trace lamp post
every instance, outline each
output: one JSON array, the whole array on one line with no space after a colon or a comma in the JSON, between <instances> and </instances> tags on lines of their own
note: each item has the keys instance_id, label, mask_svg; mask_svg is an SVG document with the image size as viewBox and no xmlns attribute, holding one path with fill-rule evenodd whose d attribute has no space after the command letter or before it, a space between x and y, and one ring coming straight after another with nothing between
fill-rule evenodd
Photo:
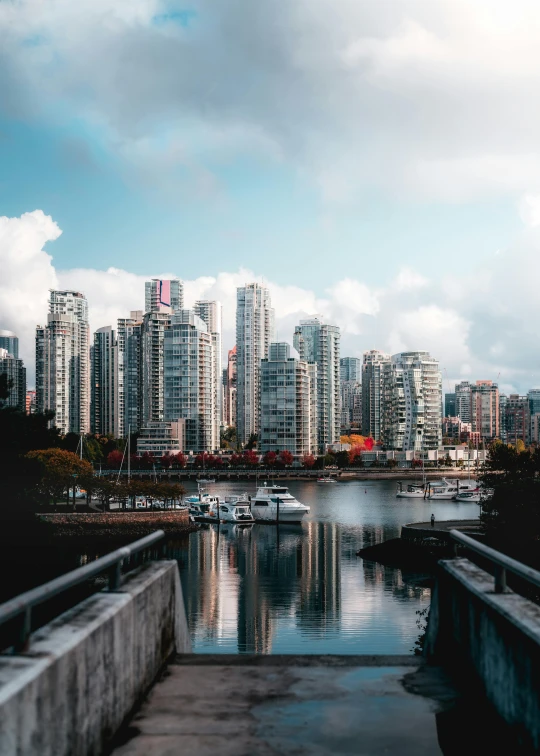
<instances>
[{"instance_id":1,"label":"lamp post","mask_svg":"<svg viewBox=\"0 0 540 756\"><path fill-rule=\"evenodd\" d=\"M73 472L72 476L74 480L73 481L73 508L75 512L76 504L76 484L77 474Z\"/></svg>"}]
</instances>

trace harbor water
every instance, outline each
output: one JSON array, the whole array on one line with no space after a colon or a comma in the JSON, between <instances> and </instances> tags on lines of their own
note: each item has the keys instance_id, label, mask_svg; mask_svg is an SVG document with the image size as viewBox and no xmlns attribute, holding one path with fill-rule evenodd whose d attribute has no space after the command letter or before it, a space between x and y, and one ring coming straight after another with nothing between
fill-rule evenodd
<instances>
[{"instance_id":1,"label":"harbor water","mask_svg":"<svg viewBox=\"0 0 540 756\"><path fill-rule=\"evenodd\" d=\"M437 519L473 519L479 515L479 505L444 501L431 502L420 499L397 499L395 481L352 481L330 484L290 481L288 485L292 494L312 509L301 525L203 526L182 543L175 544L174 553L179 563L194 651L201 653L410 654L419 633L417 612L428 606L430 598L429 575L411 573L357 557L358 549L400 536L401 524L429 520L432 512ZM209 484L208 491L222 496L242 492L254 493L253 483Z\"/></svg>"}]
</instances>

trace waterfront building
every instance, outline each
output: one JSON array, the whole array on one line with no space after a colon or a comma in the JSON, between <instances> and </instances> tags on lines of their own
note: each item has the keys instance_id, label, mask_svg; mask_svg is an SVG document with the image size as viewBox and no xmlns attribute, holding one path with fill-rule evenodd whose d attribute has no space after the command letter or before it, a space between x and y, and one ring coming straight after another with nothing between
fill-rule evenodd
<instances>
[{"instance_id":1,"label":"waterfront building","mask_svg":"<svg viewBox=\"0 0 540 756\"><path fill-rule=\"evenodd\" d=\"M499 437L499 392L498 385L490 380L479 380L471 388L471 420L473 433L479 433L482 441L488 443Z\"/></svg>"},{"instance_id":2,"label":"waterfront building","mask_svg":"<svg viewBox=\"0 0 540 756\"><path fill-rule=\"evenodd\" d=\"M445 418L451 418L458 417L456 410L456 393L446 393L444 396L444 414Z\"/></svg>"},{"instance_id":3,"label":"waterfront building","mask_svg":"<svg viewBox=\"0 0 540 756\"><path fill-rule=\"evenodd\" d=\"M236 334L237 382L236 400L237 438L240 444L247 444L251 436L259 433L260 407L260 361L268 356L269 345L273 341L274 325L274 311L271 305L270 293L268 289L256 283L251 283L237 289Z\"/></svg>"},{"instance_id":4,"label":"waterfront building","mask_svg":"<svg viewBox=\"0 0 540 756\"><path fill-rule=\"evenodd\" d=\"M452 417L444 417L442 423L442 428L443 444L445 439L457 440L458 443L465 443L471 438L472 428L471 424L462 421L459 417L454 416Z\"/></svg>"},{"instance_id":5,"label":"waterfront building","mask_svg":"<svg viewBox=\"0 0 540 756\"><path fill-rule=\"evenodd\" d=\"M180 420L169 422L151 422L140 429L136 444L137 444L137 454L141 455L145 453L150 453L157 459L166 454L176 454L185 450L186 446L185 433L186 421L181 419Z\"/></svg>"},{"instance_id":6,"label":"waterfront building","mask_svg":"<svg viewBox=\"0 0 540 756\"><path fill-rule=\"evenodd\" d=\"M362 436L371 437L378 442L382 436L382 415L383 411L382 386L383 367L390 361L390 355L377 350L371 350L363 354L362 375Z\"/></svg>"},{"instance_id":7,"label":"waterfront building","mask_svg":"<svg viewBox=\"0 0 540 756\"><path fill-rule=\"evenodd\" d=\"M19 340L16 334L9 330L0 329L0 349L5 349L9 355L12 355L15 359L19 359Z\"/></svg>"},{"instance_id":8,"label":"waterfront building","mask_svg":"<svg viewBox=\"0 0 540 756\"><path fill-rule=\"evenodd\" d=\"M362 360L358 358L345 357L340 359L340 387L341 409L341 430L346 431L354 425L359 427L361 423L361 388Z\"/></svg>"},{"instance_id":9,"label":"waterfront building","mask_svg":"<svg viewBox=\"0 0 540 756\"><path fill-rule=\"evenodd\" d=\"M7 399L0 399L0 406L15 408L22 412L26 412L26 370L22 360L17 358L6 349L0 347L0 375L6 375L9 387L9 393Z\"/></svg>"},{"instance_id":10,"label":"waterfront building","mask_svg":"<svg viewBox=\"0 0 540 756\"><path fill-rule=\"evenodd\" d=\"M151 422L159 422L164 421L164 346L165 334L171 326L172 310L163 306L161 309L145 313L142 321L140 350L141 354L141 387L142 391L141 404L142 411L141 424L146 427Z\"/></svg>"},{"instance_id":11,"label":"waterfront building","mask_svg":"<svg viewBox=\"0 0 540 756\"><path fill-rule=\"evenodd\" d=\"M174 311L183 309L184 301L183 283L178 279L163 280L161 279L153 279L145 283L145 313L159 311L163 309Z\"/></svg>"},{"instance_id":12,"label":"waterfront building","mask_svg":"<svg viewBox=\"0 0 540 756\"><path fill-rule=\"evenodd\" d=\"M118 346L116 332L109 326L98 329L94 334L94 339L91 354L91 432L100 435L111 435L116 438L120 436L119 423L120 417L118 399Z\"/></svg>"},{"instance_id":13,"label":"waterfront building","mask_svg":"<svg viewBox=\"0 0 540 756\"><path fill-rule=\"evenodd\" d=\"M538 445L540 444L540 412L535 412L531 417L531 443Z\"/></svg>"},{"instance_id":14,"label":"waterfront building","mask_svg":"<svg viewBox=\"0 0 540 756\"><path fill-rule=\"evenodd\" d=\"M141 342L143 318L143 311L130 311L130 318L121 318L117 320L117 356L118 426L118 435L123 438L129 432L134 433L138 431L141 425L142 411L142 369Z\"/></svg>"},{"instance_id":15,"label":"waterfront building","mask_svg":"<svg viewBox=\"0 0 540 756\"><path fill-rule=\"evenodd\" d=\"M499 396L499 438L503 443L507 443L506 416L506 409L508 401L508 396L501 394Z\"/></svg>"},{"instance_id":16,"label":"waterfront building","mask_svg":"<svg viewBox=\"0 0 540 756\"><path fill-rule=\"evenodd\" d=\"M529 412L530 422L532 423L532 419L535 414L540 413L540 389L530 389L527 395L529 407ZM533 436L533 429L531 424L529 434L530 441L532 442Z\"/></svg>"},{"instance_id":17,"label":"waterfront building","mask_svg":"<svg viewBox=\"0 0 540 756\"><path fill-rule=\"evenodd\" d=\"M340 405L340 331L339 327L323 323L322 317L316 316L310 319L302 320L295 330L293 343L302 361L315 364L317 368L318 436L318 448L322 453L327 445L339 441L341 424Z\"/></svg>"},{"instance_id":18,"label":"waterfront building","mask_svg":"<svg viewBox=\"0 0 540 756\"><path fill-rule=\"evenodd\" d=\"M49 309L47 325L36 327L36 404L38 412L51 411L55 413L53 424L64 434L69 432L80 433L88 433L90 429L90 363L88 309L87 300L82 293L68 290L58 291L53 290L50 294Z\"/></svg>"},{"instance_id":19,"label":"waterfront building","mask_svg":"<svg viewBox=\"0 0 540 756\"><path fill-rule=\"evenodd\" d=\"M236 403L237 381L237 347L235 346L228 352L228 356L226 372L224 378L224 391L225 395L224 399L225 417L225 421L226 425L236 427Z\"/></svg>"},{"instance_id":20,"label":"waterfront building","mask_svg":"<svg viewBox=\"0 0 540 756\"><path fill-rule=\"evenodd\" d=\"M460 418L463 422L470 423L472 422L472 398L471 394L472 384L467 381L463 381L455 385L455 410L454 415Z\"/></svg>"},{"instance_id":21,"label":"waterfront building","mask_svg":"<svg viewBox=\"0 0 540 756\"><path fill-rule=\"evenodd\" d=\"M172 315L170 327L164 335L164 418L167 422L181 420L185 420L185 443L188 450L193 452L216 451L219 447L219 427L216 428L217 416L215 407L216 395L214 384L214 348L212 337L205 322L191 310L181 310Z\"/></svg>"},{"instance_id":22,"label":"waterfront building","mask_svg":"<svg viewBox=\"0 0 540 756\"><path fill-rule=\"evenodd\" d=\"M530 421L529 400L528 396L520 396L516 394L509 395L506 403L504 420L506 435L506 442L515 446L519 439L527 446L529 442L530 430Z\"/></svg>"},{"instance_id":23,"label":"waterfront building","mask_svg":"<svg viewBox=\"0 0 540 756\"><path fill-rule=\"evenodd\" d=\"M194 304L194 313L206 324L208 332L211 336L213 349L212 362L212 388L214 395L213 405L214 409L213 428L213 436L210 448L218 449L220 444L220 428L223 421L222 382L222 308L220 301L200 300Z\"/></svg>"},{"instance_id":24,"label":"waterfront building","mask_svg":"<svg viewBox=\"0 0 540 756\"><path fill-rule=\"evenodd\" d=\"M390 361L384 364L383 373L383 417L382 440L387 449L408 450L438 449L442 442L441 408L442 404L442 379L438 362L426 351L400 353L392 356Z\"/></svg>"},{"instance_id":25,"label":"waterfront building","mask_svg":"<svg viewBox=\"0 0 540 756\"><path fill-rule=\"evenodd\" d=\"M284 343L272 343L269 348L269 356L261 360L261 407L259 448L262 453L272 451L277 453L285 450L300 456L316 452L316 447L312 445L316 437L312 426L312 407L311 394L314 371L310 372L308 363L291 354L290 344Z\"/></svg>"},{"instance_id":26,"label":"waterfront building","mask_svg":"<svg viewBox=\"0 0 540 756\"><path fill-rule=\"evenodd\" d=\"M36 390L26 390L26 414L34 414L36 411Z\"/></svg>"}]
</instances>

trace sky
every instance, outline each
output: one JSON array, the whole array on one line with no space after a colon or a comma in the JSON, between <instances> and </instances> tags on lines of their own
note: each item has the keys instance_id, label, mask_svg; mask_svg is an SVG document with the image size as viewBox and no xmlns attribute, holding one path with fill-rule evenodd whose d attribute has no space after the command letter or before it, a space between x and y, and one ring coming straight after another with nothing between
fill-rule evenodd
<instances>
[{"instance_id":1,"label":"sky","mask_svg":"<svg viewBox=\"0 0 540 756\"><path fill-rule=\"evenodd\" d=\"M224 347L233 346L236 286L255 280L270 286L280 340L291 341L295 323L316 313L342 328L342 356L361 356L365 350L428 350L440 361L445 392L458 380L497 379L503 392L523 392L540 385L538 337L540 262L540 19L536 0L293 0L286 2L239 0L76 0L2 0L0 10L0 327L18 332L31 386L34 378L34 328L46 320L48 288L73 287L87 294L92 330L110 324L143 305L145 279L176 275L185 281L187 306L200 298L218 298L224 306Z\"/></svg>"}]
</instances>

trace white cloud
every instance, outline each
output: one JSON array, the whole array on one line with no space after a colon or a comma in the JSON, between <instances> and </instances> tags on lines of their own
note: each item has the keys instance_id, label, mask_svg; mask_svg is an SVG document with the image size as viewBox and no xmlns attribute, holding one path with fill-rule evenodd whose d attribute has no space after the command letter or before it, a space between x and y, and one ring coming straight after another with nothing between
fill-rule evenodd
<instances>
[{"instance_id":1,"label":"white cloud","mask_svg":"<svg viewBox=\"0 0 540 756\"><path fill-rule=\"evenodd\" d=\"M499 379L514 390L524 391L540 382L540 352L537 348L540 301L536 295L540 273L540 229L530 229L509 249L493 258L488 277L483 268L470 267L462 271L458 282L429 281L412 269L404 268L384 286L374 290L360 280L346 277L330 285L321 297L315 292L298 286L284 286L261 278L254 270L242 269L185 281L185 303L190 308L197 299L220 300L223 306L223 349L231 348L235 341L236 288L250 281L259 281L270 288L279 340L291 342L294 329L300 319L319 313L330 323L340 326L342 333L342 355L359 357L366 349L377 348L393 353L405 350L427 350L438 358L449 384L464 377ZM46 322L48 290L55 287L70 287L84 292L88 298L92 331L144 306L144 282L152 277L173 277L176 271L149 270L146 276L111 267L107 270L83 269L55 270L51 256L43 250L44 245L55 240L61 232L56 223L41 211L37 210L17 218L0 217L0 327L16 331L21 338L21 353L28 367L29 381L33 381L35 325Z\"/></svg>"},{"instance_id":2,"label":"white cloud","mask_svg":"<svg viewBox=\"0 0 540 756\"><path fill-rule=\"evenodd\" d=\"M533 227L540 226L540 195L525 194L520 200L518 204L519 213L522 220L526 225Z\"/></svg>"},{"instance_id":3,"label":"white cloud","mask_svg":"<svg viewBox=\"0 0 540 756\"><path fill-rule=\"evenodd\" d=\"M540 82L540 19L536 0L440 0L436 1L302 0L282 4L277 15L273 3L199 0L190 19L182 23L168 0L20 0L16 3L0 3L0 31L3 53L0 57L0 92L7 107L65 120L65 110L99 128L116 156L133 165L139 175L156 186L180 166L204 196L219 189L207 164L240 153L257 153L271 159L289 161L310 177L326 202L339 203L360 197L359 188L376 187L404 196L456 202L540 192L540 102L536 95Z\"/></svg>"}]
</instances>

